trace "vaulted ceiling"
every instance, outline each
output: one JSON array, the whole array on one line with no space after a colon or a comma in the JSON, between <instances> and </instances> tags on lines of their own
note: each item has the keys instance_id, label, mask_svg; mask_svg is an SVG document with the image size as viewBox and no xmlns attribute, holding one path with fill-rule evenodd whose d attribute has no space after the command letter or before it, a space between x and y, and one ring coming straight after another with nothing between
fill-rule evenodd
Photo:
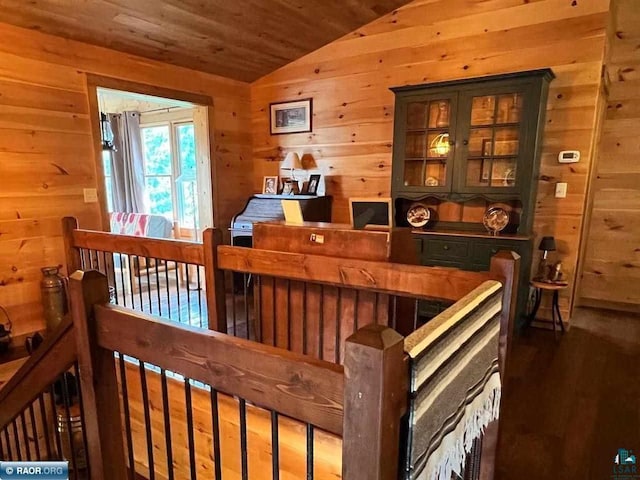
<instances>
[{"instance_id":1,"label":"vaulted ceiling","mask_svg":"<svg viewBox=\"0 0 640 480\"><path fill-rule=\"evenodd\" d=\"M245 81L252 81L406 4L410 0L69 0L0 0L0 21L169 63Z\"/></svg>"}]
</instances>

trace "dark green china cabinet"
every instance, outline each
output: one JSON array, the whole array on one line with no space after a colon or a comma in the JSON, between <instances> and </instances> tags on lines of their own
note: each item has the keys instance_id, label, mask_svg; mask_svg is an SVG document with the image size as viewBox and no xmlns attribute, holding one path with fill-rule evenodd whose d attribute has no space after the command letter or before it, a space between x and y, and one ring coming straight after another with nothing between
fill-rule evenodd
<instances>
[{"instance_id":1,"label":"dark green china cabinet","mask_svg":"<svg viewBox=\"0 0 640 480\"><path fill-rule=\"evenodd\" d=\"M532 231L548 86L554 76L550 69L540 70L430 84L392 88L396 96L395 109L392 186L395 221L398 226L413 226L416 245L423 264L477 270L488 270L491 256L501 249L515 250L522 256L517 313L519 326L526 311L533 246ZM489 231L492 226L486 211L492 208L505 216L501 232ZM435 315L444 305L425 303L421 307L421 314L427 317ZM418 229L425 216L416 217L414 213L419 206L428 211L429 221Z\"/></svg>"}]
</instances>

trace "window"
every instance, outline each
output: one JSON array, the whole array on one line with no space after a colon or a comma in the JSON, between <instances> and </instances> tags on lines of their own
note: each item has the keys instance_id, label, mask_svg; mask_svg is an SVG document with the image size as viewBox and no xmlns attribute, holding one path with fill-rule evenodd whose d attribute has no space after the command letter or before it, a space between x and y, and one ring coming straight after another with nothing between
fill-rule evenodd
<instances>
[{"instance_id":1,"label":"window","mask_svg":"<svg viewBox=\"0 0 640 480\"><path fill-rule=\"evenodd\" d=\"M113 212L114 209L113 204L113 193L112 164L112 152L105 149L102 153L103 167L105 182L106 191L107 209L108 212Z\"/></svg>"},{"instance_id":2,"label":"window","mask_svg":"<svg viewBox=\"0 0 640 480\"><path fill-rule=\"evenodd\" d=\"M177 220L181 226L191 228L197 227L198 220L195 142L194 126L192 122L169 122L141 127L142 145L144 161L145 185L145 196L148 213L163 215L172 221Z\"/></svg>"}]
</instances>

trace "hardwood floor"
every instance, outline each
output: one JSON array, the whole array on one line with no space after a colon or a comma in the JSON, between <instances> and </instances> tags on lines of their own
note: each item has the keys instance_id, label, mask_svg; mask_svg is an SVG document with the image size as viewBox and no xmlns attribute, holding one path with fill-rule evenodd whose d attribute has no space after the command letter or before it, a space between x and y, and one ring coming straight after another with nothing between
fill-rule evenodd
<instances>
[{"instance_id":1,"label":"hardwood floor","mask_svg":"<svg viewBox=\"0 0 640 480\"><path fill-rule=\"evenodd\" d=\"M640 315L593 309L579 309L572 319L572 328L556 342L552 332L539 329L531 329L515 340L513 351L508 367L508 385L504 391L496 480L565 480L612 479L614 460L618 448L627 448L640 455Z\"/></svg>"}]
</instances>

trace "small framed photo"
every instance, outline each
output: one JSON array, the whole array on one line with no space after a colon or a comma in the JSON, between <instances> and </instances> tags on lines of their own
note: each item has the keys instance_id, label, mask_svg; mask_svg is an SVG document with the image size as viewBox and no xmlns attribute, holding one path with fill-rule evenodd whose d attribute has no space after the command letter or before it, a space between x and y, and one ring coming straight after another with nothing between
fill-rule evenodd
<instances>
[{"instance_id":1,"label":"small framed photo","mask_svg":"<svg viewBox=\"0 0 640 480\"><path fill-rule=\"evenodd\" d=\"M297 181L292 180L288 180L283 183L283 186L282 195L294 195L299 193L299 186Z\"/></svg>"},{"instance_id":2,"label":"small framed photo","mask_svg":"<svg viewBox=\"0 0 640 480\"><path fill-rule=\"evenodd\" d=\"M319 174L312 174L309 178L307 189L307 194L312 195L317 195L317 193L321 177L321 175Z\"/></svg>"},{"instance_id":3,"label":"small framed photo","mask_svg":"<svg viewBox=\"0 0 640 480\"><path fill-rule=\"evenodd\" d=\"M262 193L265 194L274 194L274 195L278 193L279 180L279 176L264 176L263 179L263 186Z\"/></svg>"},{"instance_id":4,"label":"small framed photo","mask_svg":"<svg viewBox=\"0 0 640 480\"><path fill-rule=\"evenodd\" d=\"M312 97L297 101L270 103L270 131L271 135L312 132Z\"/></svg>"}]
</instances>

